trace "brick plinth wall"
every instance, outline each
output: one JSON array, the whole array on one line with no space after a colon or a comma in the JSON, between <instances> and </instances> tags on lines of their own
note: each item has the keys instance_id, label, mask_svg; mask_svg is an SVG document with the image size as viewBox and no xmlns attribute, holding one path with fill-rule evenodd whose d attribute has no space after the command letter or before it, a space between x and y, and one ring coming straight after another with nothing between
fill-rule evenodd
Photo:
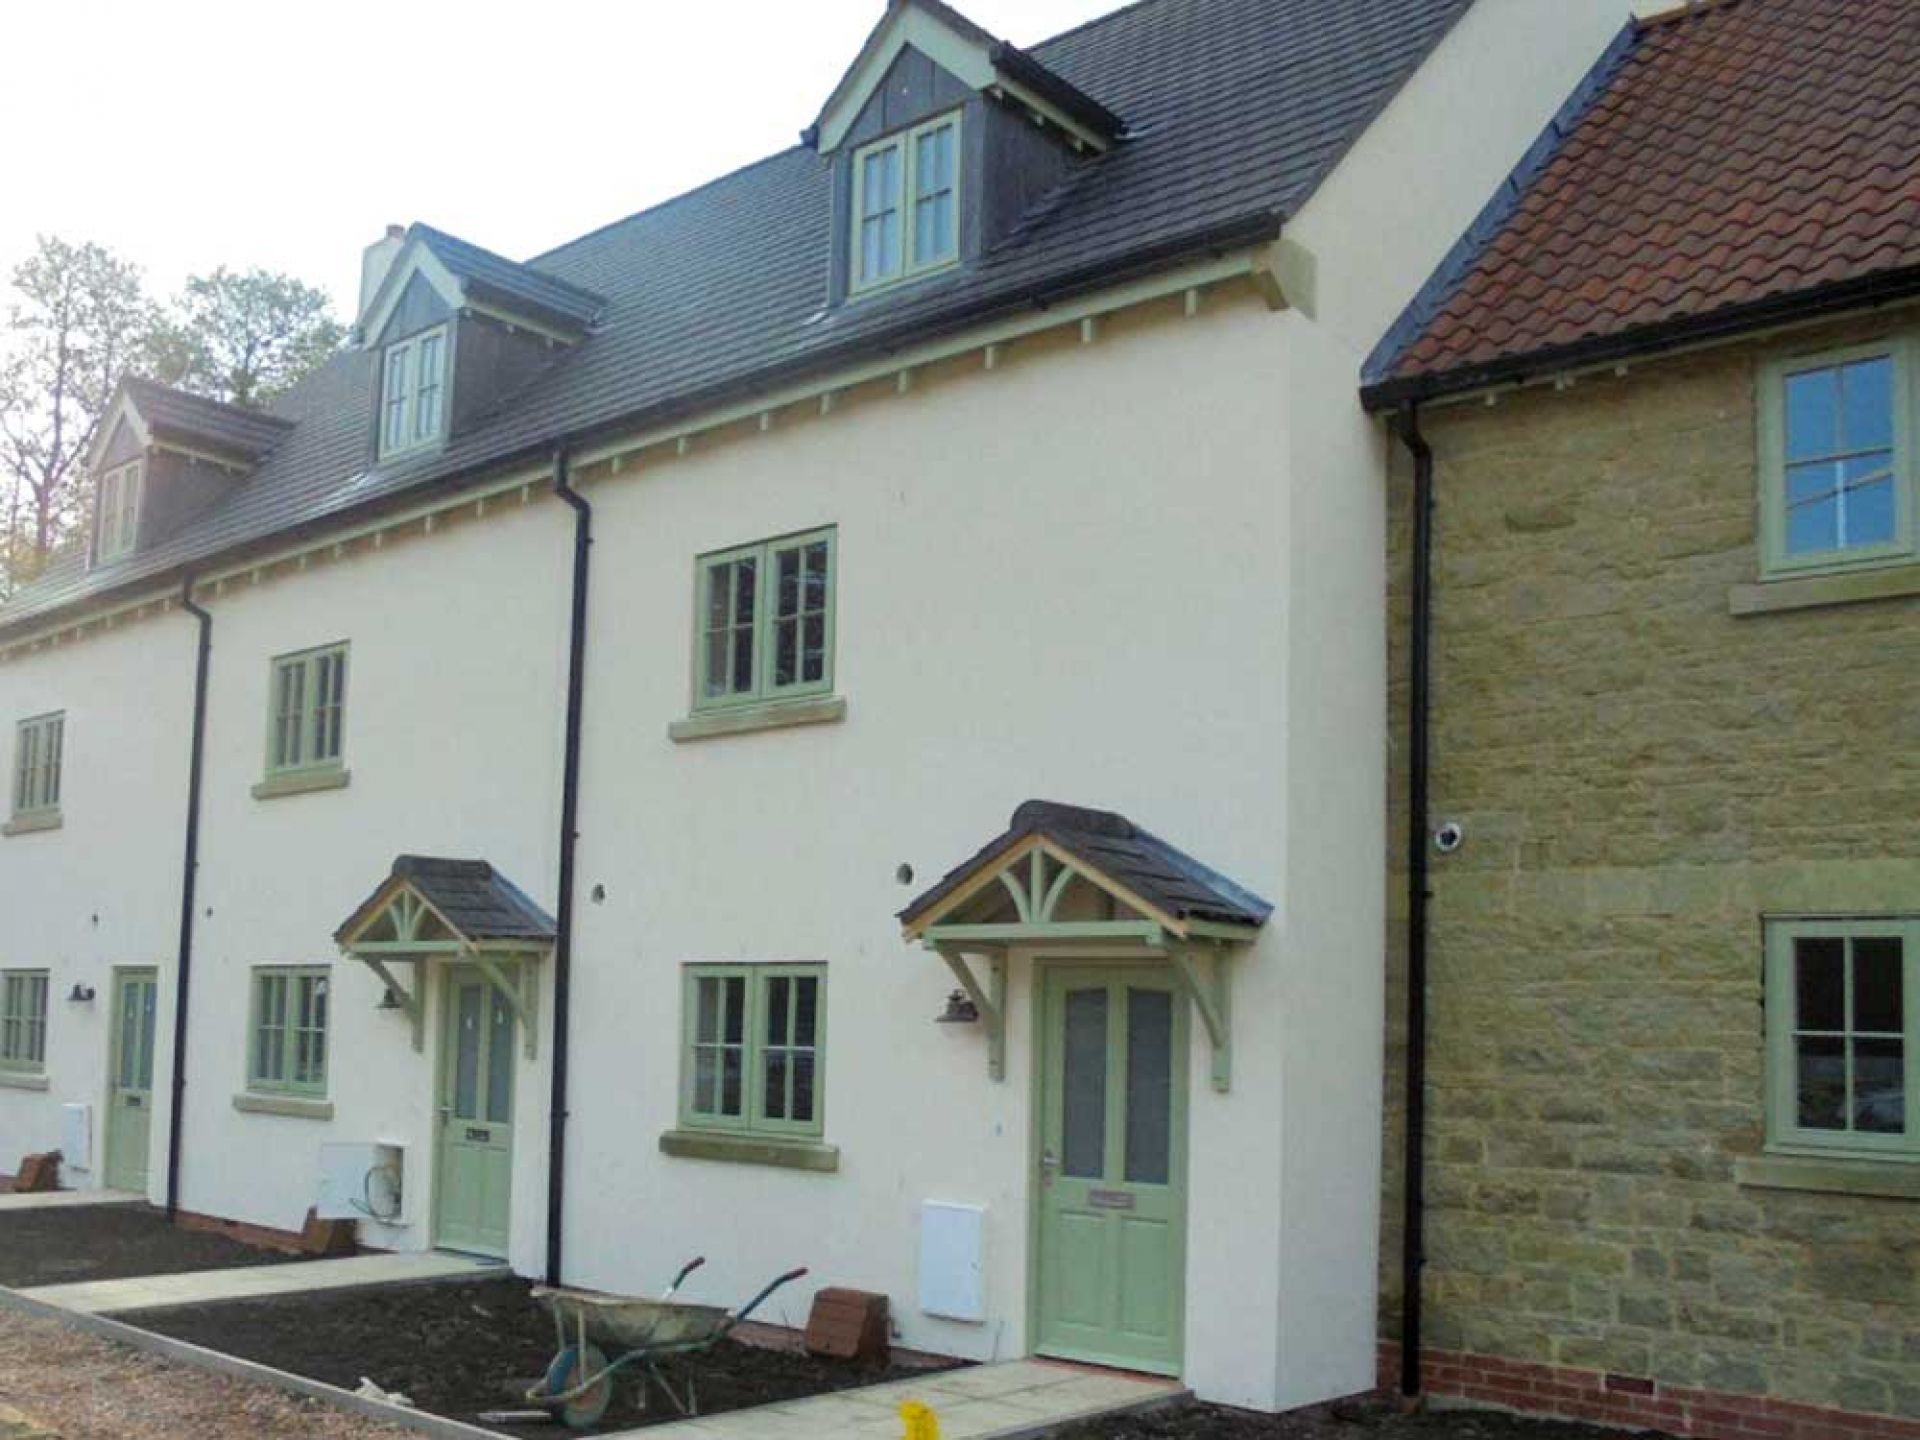
<instances>
[{"instance_id":1,"label":"brick plinth wall","mask_svg":"<svg viewBox=\"0 0 1920 1440\"><path fill-rule=\"evenodd\" d=\"M1423 1390L1430 1399L1449 1400L1541 1416L1714 1440L1920 1440L1920 1421L1856 1413L1754 1396L1663 1385L1649 1379L1464 1353L1428 1351L1422 1361ZM1379 1384L1383 1393L1397 1394L1400 1369L1400 1346L1382 1341L1379 1351Z\"/></svg>"}]
</instances>

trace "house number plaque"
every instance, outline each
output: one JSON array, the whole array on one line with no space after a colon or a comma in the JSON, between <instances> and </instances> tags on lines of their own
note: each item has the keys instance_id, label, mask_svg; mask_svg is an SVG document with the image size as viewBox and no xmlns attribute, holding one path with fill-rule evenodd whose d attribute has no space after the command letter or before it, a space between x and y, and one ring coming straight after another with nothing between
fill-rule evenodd
<instances>
[{"instance_id":1,"label":"house number plaque","mask_svg":"<svg viewBox=\"0 0 1920 1440\"><path fill-rule=\"evenodd\" d=\"M1120 1211L1130 1211L1136 1209L1136 1197L1129 1192L1113 1190L1096 1189L1089 1192L1087 1202L1090 1208L1099 1210Z\"/></svg>"},{"instance_id":2,"label":"house number plaque","mask_svg":"<svg viewBox=\"0 0 1920 1440\"><path fill-rule=\"evenodd\" d=\"M479 1127L468 1127L466 1133L467 1140L474 1142L485 1142L490 1141L490 1130Z\"/></svg>"}]
</instances>

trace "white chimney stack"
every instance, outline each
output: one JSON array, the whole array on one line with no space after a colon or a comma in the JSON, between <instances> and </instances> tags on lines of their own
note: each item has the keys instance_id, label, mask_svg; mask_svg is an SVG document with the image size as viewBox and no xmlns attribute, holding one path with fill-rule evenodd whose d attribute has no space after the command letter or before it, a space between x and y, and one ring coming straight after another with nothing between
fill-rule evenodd
<instances>
[{"instance_id":1,"label":"white chimney stack","mask_svg":"<svg viewBox=\"0 0 1920 1440\"><path fill-rule=\"evenodd\" d=\"M405 227L391 223L382 238L366 248L363 254L358 313L356 317L356 326L363 324L369 307L389 272L406 238Z\"/></svg>"}]
</instances>

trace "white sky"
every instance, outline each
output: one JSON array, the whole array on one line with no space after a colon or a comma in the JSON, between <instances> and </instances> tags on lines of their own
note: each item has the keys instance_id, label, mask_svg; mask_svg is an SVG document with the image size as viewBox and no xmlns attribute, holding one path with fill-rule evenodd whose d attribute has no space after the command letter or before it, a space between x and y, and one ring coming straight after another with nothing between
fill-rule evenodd
<instances>
[{"instance_id":1,"label":"white sky","mask_svg":"<svg viewBox=\"0 0 1920 1440\"><path fill-rule=\"evenodd\" d=\"M283 270L333 292L341 320L353 318L360 251L391 222L425 221L511 257L521 259L794 144L882 13L882 0L324 0L6 0L4 51L11 58L0 94L0 286L42 233L98 242L142 266L154 294L169 297L187 275L223 265ZM1123 0L960 0L977 24L1023 46L1120 6Z\"/></svg>"}]
</instances>

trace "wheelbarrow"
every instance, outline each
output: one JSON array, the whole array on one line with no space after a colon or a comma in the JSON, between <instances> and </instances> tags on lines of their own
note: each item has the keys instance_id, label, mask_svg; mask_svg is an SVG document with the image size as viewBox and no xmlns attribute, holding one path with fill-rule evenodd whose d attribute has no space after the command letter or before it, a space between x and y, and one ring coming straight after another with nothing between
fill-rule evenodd
<instances>
[{"instance_id":1,"label":"wheelbarrow","mask_svg":"<svg viewBox=\"0 0 1920 1440\"><path fill-rule=\"evenodd\" d=\"M808 1274L804 1267L780 1275L738 1310L676 1302L672 1299L688 1276L705 1264L704 1256L686 1263L661 1299L628 1297L564 1288L536 1287L531 1294L553 1317L558 1348L542 1384L528 1391L525 1398L574 1429L587 1429L599 1422L612 1401L615 1376L629 1368L639 1373L639 1408L647 1410L652 1389L657 1387L683 1418L697 1414L697 1395L690 1375L681 1394L660 1370L660 1361L695 1354L716 1345L781 1287Z\"/></svg>"}]
</instances>

